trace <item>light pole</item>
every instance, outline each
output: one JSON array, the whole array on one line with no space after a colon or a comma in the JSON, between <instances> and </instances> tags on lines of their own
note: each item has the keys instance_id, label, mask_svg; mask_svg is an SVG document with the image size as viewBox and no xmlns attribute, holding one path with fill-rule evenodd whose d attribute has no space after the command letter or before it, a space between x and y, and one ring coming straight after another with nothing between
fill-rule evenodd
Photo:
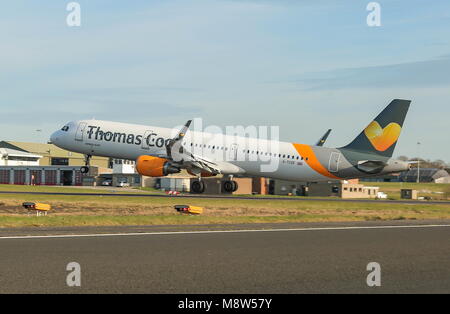
<instances>
[{"instance_id":1,"label":"light pole","mask_svg":"<svg viewBox=\"0 0 450 314\"><path fill-rule=\"evenodd\" d=\"M417 156L418 161L417 166L417 183L420 183L420 156L419 158L420 154L420 147L421 143L419 142L417 142L417 150L418 158Z\"/></svg>"}]
</instances>

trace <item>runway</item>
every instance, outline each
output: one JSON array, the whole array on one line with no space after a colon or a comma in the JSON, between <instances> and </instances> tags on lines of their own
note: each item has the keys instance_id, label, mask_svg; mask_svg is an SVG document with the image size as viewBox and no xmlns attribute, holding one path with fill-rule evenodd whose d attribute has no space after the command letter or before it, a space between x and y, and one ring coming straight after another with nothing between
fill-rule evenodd
<instances>
[{"instance_id":1,"label":"runway","mask_svg":"<svg viewBox=\"0 0 450 314\"><path fill-rule=\"evenodd\" d=\"M74 193L46 192L26 192L4 191L0 191L0 194L15 194L42 195L65 196L83 196L100 197L98 196L107 197L136 197L159 198L199 199L227 199L238 200L279 201L305 201L332 202L365 203L375 203L398 204L437 204L450 205L450 201L429 201L407 200L385 200L363 199L354 199L328 198L311 198L307 197L303 198L299 197L268 197L236 196L214 195L185 194L174 196L172 195L160 194L130 193L80 193L72 192Z\"/></svg>"},{"instance_id":2,"label":"runway","mask_svg":"<svg viewBox=\"0 0 450 314\"><path fill-rule=\"evenodd\" d=\"M391 222L335 223L303 223L215 226L188 226L49 228L45 229L5 229L0 232L0 293L50 292L74 293L251 293L450 293L450 221ZM66 267L69 262L78 262L81 267L81 287L66 287ZM369 262L378 262L381 267L381 287L367 287L366 278L369 273L366 269Z\"/></svg>"}]
</instances>

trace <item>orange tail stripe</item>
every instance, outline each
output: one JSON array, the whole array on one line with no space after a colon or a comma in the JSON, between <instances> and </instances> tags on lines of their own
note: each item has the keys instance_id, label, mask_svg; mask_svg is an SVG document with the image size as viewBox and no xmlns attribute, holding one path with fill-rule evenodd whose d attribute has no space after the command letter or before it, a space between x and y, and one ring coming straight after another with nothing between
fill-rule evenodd
<instances>
[{"instance_id":1,"label":"orange tail stripe","mask_svg":"<svg viewBox=\"0 0 450 314\"><path fill-rule=\"evenodd\" d=\"M309 145L301 144L297 144L293 143L293 145L297 151L300 155L300 156L304 157L305 162L313 169L317 172L324 176L334 179L336 179L340 180L340 178L335 176L332 174L320 163L311 147Z\"/></svg>"}]
</instances>

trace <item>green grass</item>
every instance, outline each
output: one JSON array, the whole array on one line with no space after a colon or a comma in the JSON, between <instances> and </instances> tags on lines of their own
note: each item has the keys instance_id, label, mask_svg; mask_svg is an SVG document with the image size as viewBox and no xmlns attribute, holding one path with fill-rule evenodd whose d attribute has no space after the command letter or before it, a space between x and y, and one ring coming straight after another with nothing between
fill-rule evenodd
<instances>
[{"instance_id":1,"label":"green grass","mask_svg":"<svg viewBox=\"0 0 450 314\"><path fill-rule=\"evenodd\" d=\"M89 226L130 226L159 225L183 225L226 224L267 223L306 222L359 221L392 220L419 219L408 215L367 215L363 216L347 215L337 215L332 213L330 214L305 214L278 216L242 216L220 217L185 215L180 214L166 215L119 216L112 216L108 215L100 216L87 216L83 215L67 216L43 216L39 217L33 216L26 217L8 216L0 216L0 227L4 228L19 227L34 227ZM433 216L427 216L426 219L431 219L442 218L441 214ZM446 218L450 217L448 214Z\"/></svg>"},{"instance_id":2,"label":"green grass","mask_svg":"<svg viewBox=\"0 0 450 314\"><path fill-rule=\"evenodd\" d=\"M380 187L380 191L385 192L390 199L400 199L400 189L415 189L419 191L419 196L430 197L433 199L438 200L448 199L450 196L450 184L418 183L406 183L384 182L363 182L361 183L367 186L376 186ZM165 194L161 191L153 188L135 188L135 192L127 190L122 192L116 188L101 188L97 189L93 188L85 188L41 186L29 186L7 185L0 185L0 191L33 192L71 193L96 193L113 194L134 193L138 194L142 193L151 194ZM262 195L252 195L256 198L281 198L286 196ZM290 196L290 198L295 198L308 199L308 197L296 196ZM235 197L242 196L244 195L232 195L229 197ZM328 197L323 197L325 201ZM321 197L312 197L315 198L321 198Z\"/></svg>"},{"instance_id":3,"label":"green grass","mask_svg":"<svg viewBox=\"0 0 450 314\"><path fill-rule=\"evenodd\" d=\"M80 188L70 187L48 186L41 186L19 185L0 185L0 191L23 192L41 192L64 193L97 193L101 191L105 193L109 193L108 190L101 189Z\"/></svg>"},{"instance_id":4,"label":"green grass","mask_svg":"<svg viewBox=\"0 0 450 314\"><path fill-rule=\"evenodd\" d=\"M149 192L151 194L165 194L165 192L161 190L155 188L149 187L134 187L136 188L132 188L134 189L146 192Z\"/></svg>"},{"instance_id":5,"label":"green grass","mask_svg":"<svg viewBox=\"0 0 450 314\"><path fill-rule=\"evenodd\" d=\"M426 202L418 202L413 204L387 203L380 201L367 203L349 202L335 202L325 198L320 201L310 201L307 197L297 201L281 200L268 200L263 197L259 200L241 200L233 198L219 199L191 199L172 197L128 197L115 193L120 196L54 195L0 194L0 228L35 226L39 227L60 226L84 226L147 225L217 224L238 223L310 222L315 221L354 221L377 220L416 219L450 219L450 204L446 203L438 204L430 204ZM7 191L75 192L95 193L99 190L74 188L17 186L1 185L0 190ZM24 201L50 203L53 207L47 217L28 216L26 211L20 206ZM204 207L204 214L197 216L181 215L174 210L173 205L184 204ZM403 187L432 192L444 191L449 185L425 184L418 185L403 183ZM378 184L365 183L369 185L379 185L382 191L386 191L391 194L399 193L399 183L384 183Z\"/></svg>"},{"instance_id":6,"label":"green grass","mask_svg":"<svg viewBox=\"0 0 450 314\"><path fill-rule=\"evenodd\" d=\"M0 185L0 191L23 192L29 192L62 193L88 193L95 194L93 193L114 194L141 194L145 191L148 194L161 194L164 193L156 189L138 188L133 188L134 191L127 190L123 191L119 190L122 188L114 187L85 188L77 187L55 186L41 186L19 185Z\"/></svg>"},{"instance_id":7,"label":"green grass","mask_svg":"<svg viewBox=\"0 0 450 314\"><path fill-rule=\"evenodd\" d=\"M330 215L326 216L308 215L268 216L250 216L228 217L215 217L174 214L175 215L121 216L86 216L82 215L72 216L47 216L35 217L37 216L23 217L0 216L0 225L2 228L9 227L40 227L63 226L119 226L124 225L128 226L137 225L161 225L224 224L253 223L275 223L286 222L309 221L330 221L333 217ZM353 217L349 216L347 220L355 220Z\"/></svg>"},{"instance_id":8,"label":"green grass","mask_svg":"<svg viewBox=\"0 0 450 314\"><path fill-rule=\"evenodd\" d=\"M393 204L380 202L366 203L349 203L325 201L287 201L219 199L179 199L175 198L115 197L66 196L20 195L0 195L0 227L45 226L104 226L123 225L208 224L244 223L295 222L328 221L354 221L377 220L414 219L450 219L450 204L429 204L425 203L409 204ZM20 207L23 201L35 201L48 203L54 206L49 215L44 217L27 216L26 211ZM176 213L173 206L177 204L186 204L204 207L204 214L197 216L183 215Z\"/></svg>"}]
</instances>

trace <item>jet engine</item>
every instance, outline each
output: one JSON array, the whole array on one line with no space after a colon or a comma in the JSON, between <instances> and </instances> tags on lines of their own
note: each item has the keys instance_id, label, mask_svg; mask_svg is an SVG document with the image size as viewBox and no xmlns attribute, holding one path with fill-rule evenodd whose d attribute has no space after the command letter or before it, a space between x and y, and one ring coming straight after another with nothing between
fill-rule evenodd
<instances>
[{"instance_id":1,"label":"jet engine","mask_svg":"<svg viewBox=\"0 0 450 314\"><path fill-rule=\"evenodd\" d=\"M169 161L167 159L156 157L145 155L138 157L136 164L136 169L139 174L146 176L153 177L157 177L166 176L170 174L177 173L181 172L180 168L174 165Z\"/></svg>"}]
</instances>

